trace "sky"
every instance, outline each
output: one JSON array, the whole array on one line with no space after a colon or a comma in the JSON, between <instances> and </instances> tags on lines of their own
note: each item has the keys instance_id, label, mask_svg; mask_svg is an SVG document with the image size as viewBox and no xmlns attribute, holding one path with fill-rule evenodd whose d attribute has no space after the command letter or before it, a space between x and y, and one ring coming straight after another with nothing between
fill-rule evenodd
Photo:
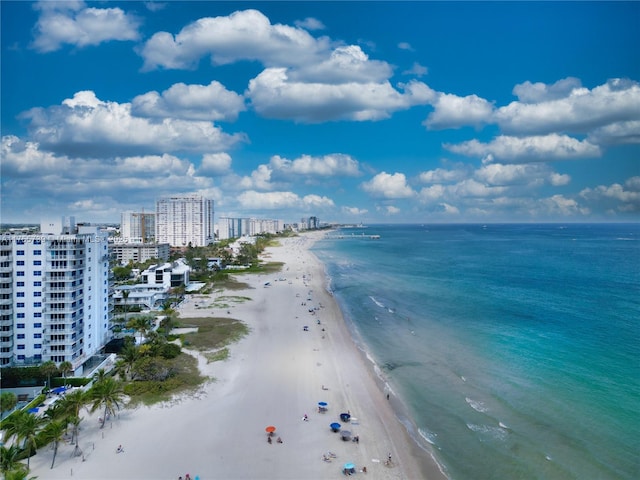
<instances>
[{"instance_id":1,"label":"sky","mask_svg":"<svg viewBox=\"0 0 640 480\"><path fill-rule=\"evenodd\" d=\"M196 193L214 200L215 216L273 218L292 223L314 215L324 222L352 223L637 222L640 215L640 2L232 2L220 1L114 2L1 1L1 221L5 223L37 223L46 217L75 216L77 222L119 222L121 211L154 211L158 197Z\"/></svg>"}]
</instances>

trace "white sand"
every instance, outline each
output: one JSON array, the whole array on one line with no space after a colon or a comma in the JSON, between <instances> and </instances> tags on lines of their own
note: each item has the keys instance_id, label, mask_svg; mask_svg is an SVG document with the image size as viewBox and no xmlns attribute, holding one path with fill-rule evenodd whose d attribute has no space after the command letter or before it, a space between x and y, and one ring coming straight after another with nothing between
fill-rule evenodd
<instances>
[{"instance_id":1,"label":"white sand","mask_svg":"<svg viewBox=\"0 0 640 480\"><path fill-rule=\"evenodd\" d=\"M190 299L180 310L180 317L227 316L243 320L252 332L237 344L231 345L229 360L208 364L198 353L200 367L206 375L217 378L194 396L182 397L166 405L123 410L101 430L98 423L98 414L85 414L80 436L84 457L72 457L72 445L61 445L54 469L50 469L52 450L45 446L31 460L32 474L41 479L77 478L82 479L175 479L187 473L202 480L219 479L326 479L343 477L342 468L347 461L355 463L358 473L366 465L368 479L435 479L444 478L428 453L418 448L409 438L375 380L370 367L352 342L336 303L326 291L323 266L307 249L322 233L316 232L282 240L282 246L267 249L268 260L286 262L281 273L268 275L243 275L238 279L251 285L251 289L224 293L230 296L247 296L250 300L223 308L202 308L202 299ZM330 422L340 421L339 414L347 411L358 420L342 425L360 438L360 443L342 441L329 427ZM265 428L268 424L276 426L283 443L268 443ZM316 408L319 401L328 402L328 411L320 414ZM323 462L322 455L330 451L336 454L331 463ZM383 465L390 452L394 461L391 467ZM121 443L125 453L115 453ZM310 421L301 420L306 412ZM313 315L307 310L318 307Z\"/></svg>"}]
</instances>

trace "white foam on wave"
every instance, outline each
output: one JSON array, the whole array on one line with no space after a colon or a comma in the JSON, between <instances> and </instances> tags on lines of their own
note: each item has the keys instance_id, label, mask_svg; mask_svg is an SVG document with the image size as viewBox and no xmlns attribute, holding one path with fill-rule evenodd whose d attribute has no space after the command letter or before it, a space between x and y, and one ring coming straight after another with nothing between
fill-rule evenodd
<instances>
[{"instance_id":1,"label":"white foam on wave","mask_svg":"<svg viewBox=\"0 0 640 480\"><path fill-rule=\"evenodd\" d=\"M420 436L427 442L432 445L436 446L436 440L437 434L429 431L425 429L419 428L418 431Z\"/></svg>"},{"instance_id":2,"label":"white foam on wave","mask_svg":"<svg viewBox=\"0 0 640 480\"><path fill-rule=\"evenodd\" d=\"M488 411L488 409L483 402L478 401L471 399L468 397L464 398L469 405L469 406L475 410L481 413L484 413Z\"/></svg>"},{"instance_id":3,"label":"white foam on wave","mask_svg":"<svg viewBox=\"0 0 640 480\"><path fill-rule=\"evenodd\" d=\"M501 422L499 422L499 426L504 429L506 430L510 430L510 428L508 426Z\"/></svg>"},{"instance_id":4,"label":"white foam on wave","mask_svg":"<svg viewBox=\"0 0 640 480\"><path fill-rule=\"evenodd\" d=\"M375 297L371 296L368 297L379 307L382 308L386 308L384 304L378 301Z\"/></svg>"},{"instance_id":5,"label":"white foam on wave","mask_svg":"<svg viewBox=\"0 0 640 480\"><path fill-rule=\"evenodd\" d=\"M507 438L507 432L503 429L499 427L482 424L475 424L467 423L466 425L468 429L478 434L482 437L494 440L503 441Z\"/></svg>"}]
</instances>

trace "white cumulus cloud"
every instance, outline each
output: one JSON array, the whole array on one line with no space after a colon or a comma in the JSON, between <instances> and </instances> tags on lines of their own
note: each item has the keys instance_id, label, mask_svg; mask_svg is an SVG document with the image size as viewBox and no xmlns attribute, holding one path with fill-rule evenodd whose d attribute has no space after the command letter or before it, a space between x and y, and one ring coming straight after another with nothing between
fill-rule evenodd
<instances>
[{"instance_id":1,"label":"white cumulus cloud","mask_svg":"<svg viewBox=\"0 0 640 480\"><path fill-rule=\"evenodd\" d=\"M268 66L275 65L296 65L312 63L318 59L318 54L328 50L330 44L326 38L315 39L305 29L279 24L271 24L269 19L258 10L246 10L235 12L228 16L202 18L184 27L179 33L159 32L153 35L139 51L144 60L144 69L148 70L160 67L168 69L187 69L194 68L202 57L209 56L213 64L227 64L242 60L256 60Z\"/></svg>"},{"instance_id":2,"label":"white cumulus cloud","mask_svg":"<svg viewBox=\"0 0 640 480\"><path fill-rule=\"evenodd\" d=\"M240 112L245 110L244 97L226 89L222 84L213 80L209 85L187 85L183 83L176 83L160 94L155 91L149 92L134 98L131 104L132 115L153 118L177 118L189 120L215 121L219 120L234 121Z\"/></svg>"},{"instance_id":3,"label":"white cumulus cloud","mask_svg":"<svg viewBox=\"0 0 640 480\"><path fill-rule=\"evenodd\" d=\"M453 152L468 156L487 157L488 161L499 160L509 162L529 162L567 160L598 157L601 155L601 149L585 140L581 141L566 135L551 134L542 136L519 137L500 135L488 143L483 143L476 140L472 140L458 144L444 144L445 148Z\"/></svg>"},{"instance_id":4,"label":"white cumulus cloud","mask_svg":"<svg viewBox=\"0 0 640 480\"><path fill-rule=\"evenodd\" d=\"M50 52L58 50L65 44L81 47L93 46L105 42L114 40L123 41L135 41L139 39L138 29L140 22L135 16L127 14L120 8L87 8L84 2L73 1L67 2L55 2L43 1L35 4L34 8L40 11L40 16L35 26L32 47L41 52Z\"/></svg>"},{"instance_id":5,"label":"white cumulus cloud","mask_svg":"<svg viewBox=\"0 0 640 480\"><path fill-rule=\"evenodd\" d=\"M31 121L29 127L32 139L40 144L41 148L72 156L129 156L143 153L196 152L222 151L243 140L244 136L240 134L229 135L209 122L167 118L157 122L131 115L131 104L105 101L98 99L92 91L77 92L72 99L66 99L61 105L47 108L33 108L21 116Z\"/></svg>"},{"instance_id":6,"label":"white cumulus cloud","mask_svg":"<svg viewBox=\"0 0 640 480\"><path fill-rule=\"evenodd\" d=\"M408 198L415 195L415 193L411 187L407 184L406 176L402 173L397 173L389 174L385 172L381 172L375 176L369 181L361 184L364 191L375 197L391 199Z\"/></svg>"}]
</instances>

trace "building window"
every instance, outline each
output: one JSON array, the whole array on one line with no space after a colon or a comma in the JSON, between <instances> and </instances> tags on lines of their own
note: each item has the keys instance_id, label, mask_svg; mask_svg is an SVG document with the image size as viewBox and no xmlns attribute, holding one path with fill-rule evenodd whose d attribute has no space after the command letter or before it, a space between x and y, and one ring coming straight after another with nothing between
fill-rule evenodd
<instances>
[{"instance_id":1,"label":"building window","mask_svg":"<svg viewBox=\"0 0 640 480\"><path fill-rule=\"evenodd\" d=\"M40 333L34 333L33 338L38 339L42 338L42 334Z\"/></svg>"},{"instance_id":2,"label":"building window","mask_svg":"<svg viewBox=\"0 0 640 480\"><path fill-rule=\"evenodd\" d=\"M23 350L25 349L25 345L23 344L18 344L17 347L18 350Z\"/></svg>"},{"instance_id":3,"label":"building window","mask_svg":"<svg viewBox=\"0 0 640 480\"><path fill-rule=\"evenodd\" d=\"M26 242L22 239L20 239L16 241L16 244L19 245L24 245L25 243Z\"/></svg>"},{"instance_id":4,"label":"building window","mask_svg":"<svg viewBox=\"0 0 640 480\"><path fill-rule=\"evenodd\" d=\"M42 347L42 345L40 344L34 344L34 349L41 349Z\"/></svg>"},{"instance_id":5,"label":"building window","mask_svg":"<svg viewBox=\"0 0 640 480\"><path fill-rule=\"evenodd\" d=\"M33 263L34 266L38 266L42 265L42 264L41 260L34 260Z\"/></svg>"},{"instance_id":6,"label":"building window","mask_svg":"<svg viewBox=\"0 0 640 480\"><path fill-rule=\"evenodd\" d=\"M20 281L19 281L16 283L17 287L24 287L25 283L26 282Z\"/></svg>"},{"instance_id":7,"label":"building window","mask_svg":"<svg viewBox=\"0 0 640 480\"><path fill-rule=\"evenodd\" d=\"M41 308L42 306L42 302L34 302L33 304L34 308Z\"/></svg>"},{"instance_id":8,"label":"building window","mask_svg":"<svg viewBox=\"0 0 640 480\"><path fill-rule=\"evenodd\" d=\"M25 255L25 251L23 250L17 250L16 253L18 256L23 256Z\"/></svg>"},{"instance_id":9,"label":"building window","mask_svg":"<svg viewBox=\"0 0 640 480\"><path fill-rule=\"evenodd\" d=\"M42 251L40 250L34 250L33 252L34 256L38 256L42 254Z\"/></svg>"},{"instance_id":10,"label":"building window","mask_svg":"<svg viewBox=\"0 0 640 480\"><path fill-rule=\"evenodd\" d=\"M40 271L34 271L33 274L35 276L42 276L42 272Z\"/></svg>"},{"instance_id":11,"label":"building window","mask_svg":"<svg viewBox=\"0 0 640 480\"><path fill-rule=\"evenodd\" d=\"M34 315L33 313L34 318L40 318L42 317L42 313L40 312L34 312Z\"/></svg>"},{"instance_id":12,"label":"building window","mask_svg":"<svg viewBox=\"0 0 640 480\"><path fill-rule=\"evenodd\" d=\"M42 243L40 239L34 239L33 244L36 245L41 245L41 243Z\"/></svg>"},{"instance_id":13,"label":"building window","mask_svg":"<svg viewBox=\"0 0 640 480\"><path fill-rule=\"evenodd\" d=\"M22 313L17 313L17 318L23 319L24 317L25 319L25 313L21 312Z\"/></svg>"},{"instance_id":14,"label":"building window","mask_svg":"<svg viewBox=\"0 0 640 480\"><path fill-rule=\"evenodd\" d=\"M42 286L42 282L40 281L34 281L33 284L34 287L38 287Z\"/></svg>"},{"instance_id":15,"label":"building window","mask_svg":"<svg viewBox=\"0 0 640 480\"><path fill-rule=\"evenodd\" d=\"M38 291L37 291L35 292L34 293L34 297L40 297L42 296L42 292Z\"/></svg>"},{"instance_id":16,"label":"building window","mask_svg":"<svg viewBox=\"0 0 640 480\"><path fill-rule=\"evenodd\" d=\"M17 323L16 326L16 328L20 329L24 329L25 328L25 324L23 323Z\"/></svg>"},{"instance_id":17,"label":"building window","mask_svg":"<svg viewBox=\"0 0 640 480\"><path fill-rule=\"evenodd\" d=\"M17 271L16 274L18 277L22 277L25 276L25 272L23 271Z\"/></svg>"},{"instance_id":18,"label":"building window","mask_svg":"<svg viewBox=\"0 0 640 480\"><path fill-rule=\"evenodd\" d=\"M40 328L42 327L42 323L34 323L34 328Z\"/></svg>"},{"instance_id":19,"label":"building window","mask_svg":"<svg viewBox=\"0 0 640 480\"><path fill-rule=\"evenodd\" d=\"M25 338L25 334L17 334L17 339L23 339Z\"/></svg>"},{"instance_id":20,"label":"building window","mask_svg":"<svg viewBox=\"0 0 640 480\"><path fill-rule=\"evenodd\" d=\"M24 302L19 302L16 304L17 308L24 308L25 305Z\"/></svg>"},{"instance_id":21,"label":"building window","mask_svg":"<svg viewBox=\"0 0 640 480\"><path fill-rule=\"evenodd\" d=\"M18 260L16 263L17 266L23 266L25 265L25 261L23 260Z\"/></svg>"},{"instance_id":22,"label":"building window","mask_svg":"<svg viewBox=\"0 0 640 480\"><path fill-rule=\"evenodd\" d=\"M20 360L25 360L25 355L17 355L17 359Z\"/></svg>"},{"instance_id":23,"label":"building window","mask_svg":"<svg viewBox=\"0 0 640 480\"><path fill-rule=\"evenodd\" d=\"M25 296L25 292L16 292L16 296L20 298L26 297Z\"/></svg>"}]
</instances>

